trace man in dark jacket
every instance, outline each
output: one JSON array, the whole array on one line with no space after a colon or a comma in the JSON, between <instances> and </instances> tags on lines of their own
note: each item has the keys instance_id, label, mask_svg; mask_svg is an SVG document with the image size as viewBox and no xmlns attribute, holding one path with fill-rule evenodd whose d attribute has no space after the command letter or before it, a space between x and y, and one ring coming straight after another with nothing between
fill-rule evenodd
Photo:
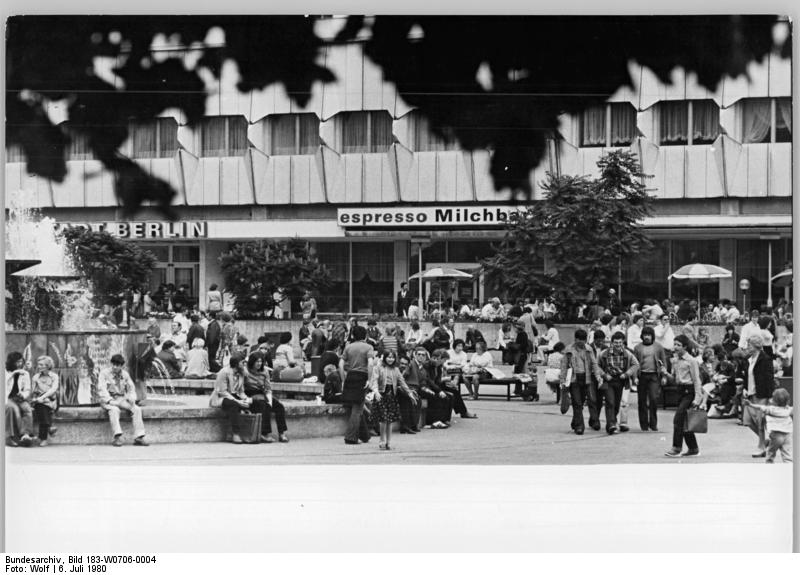
<instances>
[{"instance_id":1,"label":"man in dark jacket","mask_svg":"<svg viewBox=\"0 0 800 575\"><path fill-rule=\"evenodd\" d=\"M206 333L206 346L208 351L210 370L216 373L222 368L216 360L216 358L221 342L221 327L217 319L217 312L211 311L210 316L212 319L207 328Z\"/></svg>"},{"instance_id":2,"label":"man in dark jacket","mask_svg":"<svg viewBox=\"0 0 800 575\"><path fill-rule=\"evenodd\" d=\"M611 436L618 431L617 420L622 399L623 389L630 389L631 382L638 371L639 363L634 355L625 348L625 336L620 332L615 332L612 336L612 346L602 351L598 359L598 365L601 375L599 386L600 392L604 394L605 401L606 431Z\"/></svg>"},{"instance_id":3,"label":"man in dark jacket","mask_svg":"<svg viewBox=\"0 0 800 575\"><path fill-rule=\"evenodd\" d=\"M408 286L407 282L402 282L400 286L400 290L397 294L397 302L396 315L400 317L407 317L407 311L410 304L410 294L408 290Z\"/></svg>"},{"instance_id":4,"label":"man in dark jacket","mask_svg":"<svg viewBox=\"0 0 800 575\"><path fill-rule=\"evenodd\" d=\"M157 353L157 358L163 365L166 371L167 372L161 374L162 378L166 376L170 379L174 379L181 378L182 374L182 368L173 350L175 344L172 340L168 340L163 343L161 351Z\"/></svg>"}]
</instances>

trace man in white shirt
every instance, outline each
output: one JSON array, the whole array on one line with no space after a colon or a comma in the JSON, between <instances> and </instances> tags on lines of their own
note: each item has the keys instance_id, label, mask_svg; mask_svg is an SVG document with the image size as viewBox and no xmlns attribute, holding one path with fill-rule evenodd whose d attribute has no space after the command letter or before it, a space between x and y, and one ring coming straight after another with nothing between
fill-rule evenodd
<instances>
[{"instance_id":1,"label":"man in white shirt","mask_svg":"<svg viewBox=\"0 0 800 575\"><path fill-rule=\"evenodd\" d=\"M757 335L761 336L761 329L758 324L759 314L758 310L754 309L751 313L749 322L743 326L740 334L739 349L748 349L748 339L752 336Z\"/></svg>"},{"instance_id":2,"label":"man in white shirt","mask_svg":"<svg viewBox=\"0 0 800 575\"><path fill-rule=\"evenodd\" d=\"M661 345L667 353L671 353L674 346L674 339L675 335L671 327L669 316L665 314L661 316L661 320L659 325L655 326L655 342Z\"/></svg>"},{"instance_id":3,"label":"man in white shirt","mask_svg":"<svg viewBox=\"0 0 800 575\"><path fill-rule=\"evenodd\" d=\"M136 403L136 397L135 386L128 373L123 368L125 360L121 354L114 354L111 359L111 366L101 371L98 378L98 394L101 406L107 411L114 436L112 446L122 446L122 431L119 420L121 410L129 411L132 416L135 437L134 446L145 446L149 445L146 440L141 408Z\"/></svg>"},{"instance_id":4,"label":"man in white shirt","mask_svg":"<svg viewBox=\"0 0 800 575\"><path fill-rule=\"evenodd\" d=\"M638 344L642 343L641 332L644 325L644 317L640 314L635 314L632 319L632 324L627 331L627 349L633 350Z\"/></svg>"}]
</instances>

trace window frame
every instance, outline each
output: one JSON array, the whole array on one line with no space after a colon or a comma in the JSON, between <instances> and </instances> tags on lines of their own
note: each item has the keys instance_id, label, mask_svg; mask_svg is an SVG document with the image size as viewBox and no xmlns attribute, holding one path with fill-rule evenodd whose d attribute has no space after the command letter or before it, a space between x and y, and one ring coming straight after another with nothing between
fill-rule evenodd
<instances>
[{"instance_id":1,"label":"window frame","mask_svg":"<svg viewBox=\"0 0 800 575\"><path fill-rule=\"evenodd\" d=\"M338 137L341 153L346 154L386 153L394 142L393 131L390 129L389 133L391 136L389 143L375 143L376 136L373 125L373 119L375 115L380 114L388 116L390 123L393 122L393 118L387 110L383 109L376 110L362 110L346 111L339 114L339 120L340 124ZM360 145L355 146L346 144L345 139L345 122L350 118L356 117L357 114L364 114L366 119L366 142ZM360 148L356 150L349 150L346 148Z\"/></svg>"},{"instance_id":2,"label":"window frame","mask_svg":"<svg viewBox=\"0 0 800 575\"><path fill-rule=\"evenodd\" d=\"M128 157L135 160L144 159L157 159L170 158L179 151L181 147L177 136L177 132L179 127L177 121L171 117L157 117L144 122L133 120L129 121L128 127L130 143L128 151ZM153 124L155 131L155 149L152 155L137 155L134 140L134 128L139 128L147 124ZM163 139L162 136L162 125L170 122L174 125L175 133L175 148L171 150L162 150Z\"/></svg>"},{"instance_id":3,"label":"window frame","mask_svg":"<svg viewBox=\"0 0 800 575\"><path fill-rule=\"evenodd\" d=\"M632 103L627 101L622 101L618 102L607 102L587 108L579 115L578 128L579 148L620 148L629 146L633 144L639 134L636 118L638 111ZM614 111L623 109L623 107L628 108L633 110L634 118L634 132L631 136L629 141L625 143L612 143L612 130ZM587 110L602 108L604 116L604 142L599 144L586 144L584 141L584 124L586 120L585 115Z\"/></svg>"},{"instance_id":4,"label":"window frame","mask_svg":"<svg viewBox=\"0 0 800 575\"><path fill-rule=\"evenodd\" d=\"M319 128L321 122L319 117L313 113L290 113L286 114L273 114L267 117L267 124L269 147L266 151L268 155L273 156L302 155L313 155L321 144L321 140ZM281 118L288 118L292 116L294 127L293 144L291 153L275 152L275 124L272 122ZM302 139L303 132L301 128L304 117L311 117L312 115L315 119L317 128L316 133L316 142L313 144L303 144Z\"/></svg>"},{"instance_id":5,"label":"window frame","mask_svg":"<svg viewBox=\"0 0 800 575\"><path fill-rule=\"evenodd\" d=\"M245 117L241 115L220 115L218 116L205 116L198 127L198 147L199 157L209 158L240 157L245 155L250 146L249 140L247 136L247 129L248 123ZM220 151L224 153L210 154L206 153L204 145L204 131L211 120L224 120L223 139L223 147ZM233 151L231 147L231 120L235 121L240 118L244 123L244 149Z\"/></svg>"}]
</instances>

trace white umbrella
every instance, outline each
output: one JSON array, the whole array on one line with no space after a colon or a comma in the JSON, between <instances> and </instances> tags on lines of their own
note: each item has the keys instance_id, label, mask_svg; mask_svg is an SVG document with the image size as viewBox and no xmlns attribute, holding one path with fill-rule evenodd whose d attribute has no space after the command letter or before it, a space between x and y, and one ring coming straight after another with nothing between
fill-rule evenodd
<instances>
[{"instance_id":1,"label":"white umbrella","mask_svg":"<svg viewBox=\"0 0 800 575\"><path fill-rule=\"evenodd\" d=\"M473 279L472 275L453 268L438 267L416 273L409 277L409 280L419 280L436 282L446 280ZM439 289L439 306L441 310L442 296L441 289ZM420 286L420 302L422 302L421 285Z\"/></svg>"},{"instance_id":2,"label":"white umbrella","mask_svg":"<svg viewBox=\"0 0 800 575\"><path fill-rule=\"evenodd\" d=\"M793 269L789 268L775 275L771 279L773 285L779 287L785 287L793 284Z\"/></svg>"},{"instance_id":3,"label":"white umbrella","mask_svg":"<svg viewBox=\"0 0 800 575\"><path fill-rule=\"evenodd\" d=\"M472 278L472 275L453 268L436 267L417 273L409 277L410 280L422 278L425 281L454 280Z\"/></svg>"},{"instance_id":4,"label":"white umbrella","mask_svg":"<svg viewBox=\"0 0 800 575\"><path fill-rule=\"evenodd\" d=\"M688 279L697 281L697 291L698 313L700 310L700 281L719 279L722 278L730 278L732 275L731 271L715 265L707 264L695 263L683 266L671 274L667 279Z\"/></svg>"}]
</instances>

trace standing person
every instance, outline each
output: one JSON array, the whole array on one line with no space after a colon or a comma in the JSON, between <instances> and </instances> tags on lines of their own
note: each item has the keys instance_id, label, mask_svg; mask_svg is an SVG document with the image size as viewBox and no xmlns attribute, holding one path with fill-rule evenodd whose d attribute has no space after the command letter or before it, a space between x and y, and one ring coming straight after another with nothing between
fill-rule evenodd
<instances>
[{"instance_id":1,"label":"standing person","mask_svg":"<svg viewBox=\"0 0 800 575\"><path fill-rule=\"evenodd\" d=\"M221 369L217 374L214 391L210 401L210 406L223 409L230 423L232 432L232 444L243 444L240 434L240 427L239 416L241 412L250 408L252 401L244 392L244 369L241 356L234 355L230 357L229 365Z\"/></svg>"},{"instance_id":2,"label":"standing person","mask_svg":"<svg viewBox=\"0 0 800 575\"><path fill-rule=\"evenodd\" d=\"M699 449L695 433L683 431L689 407L696 408L701 405L703 396L698 363L688 354L689 338L682 333L674 338L674 352L671 373L668 373L666 369L661 369L661 375L666 377L677 385L681 396L673 420L673 434L672 447L664 453L668 457L680 457L699 456ZM682 447L685 440L687 451L682 454Z\"/></svg>"},{"instance_id":3,"label":"standing person","mask_svg":"<svg viewBox=\"0 0 800 575\"><path fill-rule=\"evenodd\" d=\"M142 315L147 316L153 312L155 308L156 304L152 296L151 290L146 290L142 297Z\"/></svg>"},{"instance_id":4,"label":"standing person","mask_svg":"<svg viewBox=\"0 0 800 575\"><path fill-rule=\"evenodd\" d=\"M190 350L193 346L193 341L196 339L201 339L205 340L206 336L205 332L200 324L200 316L197 314L193 314L190 318L191 323L186 338L186 344Z\"/></svg>"},{"instance_id":5,"label":"standing person","mask_svg":"<svg viewBox=\"0 0 800 575\"><path fill-rule=\"evenodd\" d=\"M396 303L396 315L400 317L408 317L408 308L410 304L410 295L407 282L402 282L400 286L400 290L397 294Z\"/></svg>"},{"instance_id":6,"label":"standing person","mask_svg":"<svg viewBox=\"0 0 800 575\"><path fill-rule=\"evenodd\" d=\"M600 423L596 396L590 392L590 379L593 375L599 381L602 376L598 367L596 357L593 351L587 344L588 335L584 329L576 329L574 336L574 343L566 347L561 364L560 385L569 388L573 413L571 427L576 435L583 435L585 428L583 413L584 400L588 403L589 413L589 425L595 430L600 430ZM571 379L567 381L567 374L571 370Z\"/></svg>"},{"instance_id":7,"label":"standing person","mask_svg":"<svg viewBox=\"0 0 800 575\"><path fill-rule=\"evenodd\" d=\"M288 443L287 428L284 405L277 399L273 397L269 373L266 368L265 358L261 353L257 352L250 355L247 361L247 366L244 372L244 391L251 401L251 412L262 414L262 426L260 440L266 443L274 443L274 438L271 433L271 417L274 412L280 443Z\"/></svg>"},{"instance_id":8,"label":"standing person","mask_svg":"<svg viewBox=\"0 0 800 575\"><path fill-rule=\"evenodd\" d=\"M761 329L758 324L759 316L759 312L757 308L751 311L750 317L750 321L742 327L740 335L739 347L744 350L747 350L749 345L748 340L752 335L761 335Z\"/></svg>"},{"instance_id":9,"label":"standing person","mask_svg":"<svg viewBox=\"0 0 800 575\"><path fill-rule=\"evenodd\" d=\"M368 382L370 361L373 355L373 348L366 341L367 335L365 327L356 325L352 330L354 341L345 347L339 366L340 376L343 382L342 402L349 407L349 418L344 440L346 444L368 443L370 436L363 413L364 407L365 390Z\"/></svg>"},{"instance_id":10,"label":"standing person","mask_svg":"<svg viewBox=\"0 0 800 575\"><path fill-rule=\"evenodd\" d=\"M224 365L230 356L233 354L237 340L237 334L232 315L227 312L222 312L218 315L221 321L220 334L220 344L217 353L217 361L219 365Z\"/></svg>"},{"instance_id":11,"label":"standing person","mask_svg":"<svg viewBox=\"0 0 800 575\"><path fill-rule=\"evenodd\" d=\"M780 388L775 390L768 405L753 404L748 400L744 399L744 405L755 409L762 413L766 416L766 430L769 435L769 442L767 448L766 463L774 463L776 453L780 450L783 463L792 463L792 435L793 429L792 408L789 404L790 396L786 389Z\"/></svg>"},{"instance_id":12,"label":"standing person","mask_svg":"<svg viewBox=\"0 0 800 575\"><path fill-rule=\"evenodd\" d=\"M773 362L763 350L763 341L760 335L750 335L747 344L747 360L741 364L743 371L740 375L744 381L743 399L749 400L751 407L746 408L746 414L750 416L745 419L745 423L758 437L757 451L751 455L755 458L766 457L766 443L763 412L753 408L758 405L765 406L767 405L774 389L774 375Z\"/></svg>"},{"instance_id":13,"label":"standing person","mask_svg":"<svg viewBox=\"0 0 800 575\"><path fill-rule=\"evenodd\" d=\"M25 361L21 353L14 351L7 355L5 379L6 383L5 394L6 398L5 407L5 440L7 446L14 447L21 445L28 448L32 443L33 410L29 402L31 391L31 381L29 373L24 369Z\"/></svg>"},{"instance_id":14,"label":"standing person","mask_svg":"<svg viewBox=\"0 0 800 575\"><path fill-rule=\"evenodd\" d=\"M654 328L655 338L655 342L659 344L664 349L666 353L670 354L673 349L673 344L675 335L671 327L669 315L665 314L660 317L660 323Z\"/></svg>"},{"instance_id":15,"label":"standing person","mask_svg":"<svg viewBox=\"0 0 800 575\"><path fill-rule=\"evenodd\" d=\"M120 302L119 306L115 308L112 314L114 322L118 328L125 329L130 329L132 322L131 312L129 308L128 299L124 298Z\"/></svg>"},{"instance_id":16,"label":"standing person","mask_svg":"<svg viewBox=\"0 0 800 575\"><path fill-rule=\"evenodd\" d=\"M206 295L207 303L207 312L221 312L223 309L223 297L221 292L220 292L216 283L212 283L209 287L209 289Z\"/></svg>"},{"instance_id":17,"label":"standing person","mask_svg":"<svg viewBox=\"0 0 800 575\"><path fill-rule=\"evenodd\" d=\"M136 403L136 393L134 384L127 371L123 369L125 362L124 356L115 353L110 360L111 366L101 371L98 380L98 395L101 406L107 411L114 436L112 445L116 447L122 446L122 430L119 420L121 410L125 410L131 413L134 427L134 446L149 446L145 438L145 431L141 409Z\"/></svg>"},{"instance_id":18,"label":"standing person","mask_svg":"<svg viewBox=\"0 0 800 575\"><path fill-rule=\"evenodd\" d=\"M38 436L38 445L46 446L54 412L57 406L57 396L59 388L59 379L57 374L53 372L54 362L50 356L44 355L37 358L37 372L33 377L29 401L32 406L34 417L38 424L39 429Z\"/></svg>"},{"instance_id":19,"label":"standing person","mask_svg":"<svg viewBox=\"0 0 800 575\"><path fill-rule=\"evenodd\" d=\"M602 379L600 386L605 398L606 431L610 436L618 431L617 422L624 388L628 389L639 368L639 363L633 353L625 348L625 338L620 332L612 334L611 347L603 351L598 358L598 364Z\"/></svg>"},{"instance_id":20,"label":"standing person","mask_svg":"<svg viewBox=\"0 0 800 575\"><path fill-rule=\"evenodd\" d=\"M309 353L310 357L314 357L321 356L325 349L325 345L327 340L327 336L330 323L328 319L321 322L315 319L313 323L314 327L310 335L310 344Z\"/></svg>"},{"instance_id":21,"label":"standing person","mask_svg":"<svg viewBox=\"0 0 800 575\"><path fill-rule=\"evenodd\" d=\"M609 309L612 316L618 316L622 310L621 303L618 296L617 297L616 292L613 288L608 290L607 305L608 310Z\"/></svg>"},{"instance_id":22,"label":"standing person","mask_svg":"<svg viewBox=\"0 0 800 575\"><path fill-rule=\"evenodd\" d=\"M633 353L639 364L638 407L639 424L642 431L658 431L657 420L657 401L660 390L661 368L667 366L667 356L663 347L655 341L655 333L652 327L646 325L641 332L642 342L636 346Z\"/></svg>"},{"instance_id":23,"label":"standing person","mask_svg":"<svg viewBox=\"0 0 800 575\"><path fill-rule=\"evenodd\" d=\"M632 351L636 346L642 342L641 334L645 323L644 316L638 313L633 316L631 325L627 331L627 348Z\"/></svg>"},{"instance_id":24,"label":"standing person","mask_svg":"<svg viewBox=\"0 0 800 575\"><path fill-rule=\"evenodd\" d=\"M545 369L545 382L554 394L556 399L556 404L560 403L561 386L560 385L560 368L565 346L563 342L557 342L553 347L553 349L547 358L547 363Z\"/></svg>"},{"instance_id":25,"label":"standing person","mask_svg":"<svg viewBox=\"0 0 800 575\"><path fill-rule=\"evenodd\" d=\"M380 442L379 449L384 450L390 450L392 427L393 422L401 420L397 396L401 393L406 396L413 405L417 400L411 392L404 379L397 362L397 353L393 351L386 351L379 365L373 370L370 385L375 397L373 416L380 422Z\"/></svg>"},{"instance_id":26,"label":"standing person","mask_svg":"<svg viewBox=\"0 0 800 575\"><path fill-rule=\"evenodd\" d=\"M221 365L217 361L217 356L221 341L221 326L217 319L218 312L210 311L211 320L206 331L206 343L208 351L210 370L215 373L221 369Z\"/></svg>"}]
</instances>

